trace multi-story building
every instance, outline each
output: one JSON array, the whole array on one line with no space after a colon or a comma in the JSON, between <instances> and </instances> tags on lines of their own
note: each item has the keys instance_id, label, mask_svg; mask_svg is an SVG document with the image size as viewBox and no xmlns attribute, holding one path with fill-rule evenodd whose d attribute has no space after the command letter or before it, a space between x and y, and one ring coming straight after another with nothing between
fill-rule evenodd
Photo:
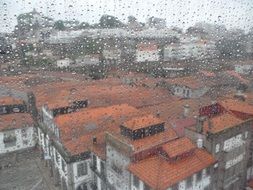
<instances>
[{"instance_id":1,"label":"multi-story building","mask_svg":"<svg viewBox=\"0 0 253 190\"><path fill-rule=\"evenodd\" d=\"M215 47L215 42L211 41L203 40L197 37L193 38L192 36L191 38L187 37L183 38L182 36L180 43L172 43L165 46L164 51L164 59L165 61L176 60L180 60L195 59L199 60L203 59L212 58L216 56L217 54L216 45Z\"/></svg>"},{"instance_id":2,"label":"multi-story building","mask_svg":"<svg viewBox=\"0 0 253 190\"><path fill-rule=\"evenodd\" d=\"M247 164L250 154L251 131L252 125L252 120L242 120L232 113L223 108L219 103L214 103L211 105L207 106L200 109L200 116L195 126L189 127L185 129L186 136L190 137L194 142L203 141L205 147L217 160L218 167L217 168L217 177L214 181L215 189L227 189L234 190L243 189L246 185Z\"/></svg>"},{"instance_id":3,"label":"multi-story building","mask_svg":"<svg viewBox=\"0 0 253 190\"><path fill-rule=\"evenodd\" d=\"M105 187L99 182L98 184L94 182L98 173L96 169L101 168L90 165L91 155L91 150L95 153L97 149L99 150L100 141L104 138L105 131L109 130L112 131L125 117L127 118L133 114L137 114L139 112L134 108L125 104L119 105L105 107L81 109L75 112L64 114L60 114L57 110L58 115L53 116L51 113L43 108L42 112L43 114L43 121L40 125L38 130L39 142L42 148L42 152L45 160L48 160L52 175L54 178L56 185L60 185L62 189L79 190L90 189L94 189L98 187Z\"/></svg>"},{"instance_id":4,"label":"multi-story building","mask_svg":"<svg viewBox=\"0 0 253 190\"><path fill-rule=\"evenodd\" d=\"M178 138L172 128L165 126L165 123L161 120L151 115L144 115L144 116L132 118L119 126L120 130L116 133L106 133L106 166L107 186L109 189L136 190L143 190L154 189L158 190L191 189L211 189L211 173L214 169L215 159L206 151L204 149L198 148L187 138Z\"/></svg>"},{"instance_id":5,"label":"multi-story building","mask_svg":"<svg viewBox=\"0 0 253 190\"><path fill-rule=\"evenodd\" d=\"M157 44L154 42L148 42L144 43L145 42L137 44L136 51L136 62L155 62L160 60L160 51Z\"/></svg>"},{"instance_id":6,"label":"multi-story building","mask_svg":"<svg viewBox=\"0 0 253 190\"><path fill-rule=\"evenodd\" d=\"M21 151L30 148L34 147L36 142L35 137L34 124L32 116L27 112L27 107L23 100L17 99L10 97L0 97L0 153L1 157L7 153Z\"/></svg>"},{"instance_id":7,"label":"multi-story building","mask_svg":"<svg viewBox=\"0 0 253 190\"><path fill-rule=\"evenodd\" d=\"M162 86L166 87L173 95L184 98L198 98L204 95L210 88L210 84L207 84L206 80L205 82L196 77L189 76L187 77L181 77L170 79L166 79L163 81L162 82Z\"/></svg>"},{"instance_id":8,"label":"multi-story building","mask_svg":"<svg viewBox=\"0 0 253 190\"><path fill-rule=\"evenodd\" d=\"M232 112L235 116L243 120L247 120L251 118L253 118L253 106L245 102L236 100L234 99L227 99L220 102L219 103L222 107L228 111ZM250 148L250 153L247 166L247 180L249 180L253 178L253 141L251 137ZM249 131L252 135L252 127L251 130Z\"/></svg>"}]
</instances>

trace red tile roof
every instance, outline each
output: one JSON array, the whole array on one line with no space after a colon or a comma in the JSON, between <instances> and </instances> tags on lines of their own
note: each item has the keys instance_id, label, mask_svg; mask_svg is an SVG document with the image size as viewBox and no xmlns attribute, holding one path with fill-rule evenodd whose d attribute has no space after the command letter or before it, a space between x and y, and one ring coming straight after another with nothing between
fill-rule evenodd
<instances>
[{"instance_id":1,"label":"red tile roof","mask_svg":"<svg viewBox=\"0 0 253 190\"><path fill-rule=\"evenodd\" d=\"M186 77L183 77L170 79L166 79L166 82L172 85L185 86L186 86L193 89L198 89L204 87L205 87L204 83L202 82L198 79L194 77L190 76Z\"/></svg>"},{"instance_id":2,"label":"red tile roof","mask_svg":"<svg viewBox=\"0 0 253 190\"><path fill-rule=\"evenodd\" d=\"M119 127L124 121L134 116L143 114L135 108L127 105L126 103L121 105L117 105L106 107L95 108L91 108L83 109L77 112L57 116L54 120L60 131L60 139L64 146L71 155L75 155L90 150L95 151L99 156L103 158L105 149L104 150L105 141L104 137L106 132L111 132L115 131L119 132L120 128ZM93 137L97 137L97 143L93 145L92 141Z\"/></svg>"},{"instance_id":3,"label":"red tile roof","mask_svg":"<svg viewBox=\"0 0 253 190\"><path fill-rule=\"evenodd\" d=\"M190 139L185 137L183 137L169 142L163 145L162 146L163 151L170 157L168 158L174 158L181 155L189 152L195 149L196 147Z\"/></svg>"},{"instance_id":4,"label":"red tile roof","mask_svg":"<svg viewBox=\"0 0 253 190\"><path fill-rule=\"evenodd\" d=\"M231 99L225 99L227 100L220 101L219 104L227 110L232 111L237 111L239 112L253 115L253 105L248 104L248 103L237 100Z\"/></svg>"},{"instance_id":5,"label":"red tile roof","mask_svg":"<svg viewBox=\"0 0 253 190\"><path fill-rule=\"evenodd\" d=\"M9 105L20 104L24 104L23 100L14 98L9 96L2 96L4 97L0 97L0 106L3 105Z\"/></svg>"},{"instance_id":6,"label":"red tile roof","mask_svg":"<svg viewBox=\"0 0 253 190\"><path fill-rule=\"evenodd\" d=\"M137 45L137 49L140 51L151 51L158 50L158 46L157 43L153 42L150 42L146 43L140 43Z\"/></svg>"},{"instance_id":7,"label":"red tile roof","mask_svg":"<svg viewBox=\"0 0 253 190\"><path fill-rule=\"evenodd\" d=\"M217 75L213 72L204 70L200 70L199 73L200 73L207 77L214 77Z\"/></svg>"},{"instance_id":8,"label":"red tile roof","mask_svg":"<svg viewBox=\"0 0 253 190\"><path fill-rule=\"evenodd\" d=\"M240 81L241 82L247 84L249 84L249 81L245 79L239 74L233 70L229 71L226 71L226 73L233 77L234 77Z\"/></svg>"},{"instance_id":9,"label":"red tile roof","mask_svg":"<svg viewBox=\"0 0 253 190\"><path fill-rule=\"evenodd\" d=\"M173 128L176 132L179 137L183 137L185 134L185 128L188 127L196 125L196 119L192 117L190 118L186 118L171 120L171 122L170 122Z\"/></svg>"},{"instance_id":10,"label":"red tile roof","mask_svg":"<svg viewBox=\"0 0 253 190\"><path fill-rule=\"evenodd\" d=\"M0 131L8 130L13 129L22 128L28 126L33 126L33 120L30 114L26 113L13 113L15 114L10 114L0 115Z\"/></svg>"},{"instance_id":11,"label":"red tile roof","mask_svg":"<svg viewBox=\"0 0 253 190\"><path fill-rule=\"evenodd\" d=\"M128 168L131 173L132 173L149 186L153 189L160 190L165 190L174 185L189 177L198 172L210 166L215 163L215 158L206 151L202 149L195 149L193 153L183 159L177 160L175 162L171 162L159 156L154 156L140 161L136 163L131 163ZM184 146L184 144L181 145Z\"/></svg>"},{"instance_id":12,"label":"red tile roof","mask_svg":"<svg viewBox=\"0 0 253 190\"><path fill-rule=\"evenodd\" d=\"M209 132L214 134L217 133L221 132L227 129L232 128L239 125L244 122L244 121L238 118L231 113L224 113L219 115L218 115L211 118L207 118L204 122L203 127L203 133L205 133ZM194 127L187 127L192 130L196 130L196 128Z\"/></svg>"},{"instance_id":13,"label":"red tile roof","mask_svg":"<svg viewBox=\"0 0 253 190\"><path fill-rule=\"evenodd\" d=\"M135 130L151 126L164 123L163 121L158 118L153 116L154 115L143 115L145 116L137 117L133 118L127 121L122 124L123 126L132 130Z\"/></svg>"},{"instance_id":14,"label":"red tile roof","mask_svg":"<svg viewBox=\"0 0 253 190\"><path fill-rule=\"evenodd\" d=\"M165 143L169 141L177 138L177 136L174 130L169 126L166 126L165 124L165 131L143 138L135 140L132 140L129 138L121 135L119 130L117 131L110 132L116 139L120 139L120 141L121 141L132 146L133 150L133 153L137 153L152 148L160 146Z\"/></svg>"},{"instance_id":15,"label":"red tile roof","mask_svg":"<svg viewBox=\"0 0 253 190\"><path fill-rule=\"evenodd\" d=\"M122 105L117 105L105 107L93 108L89 108L80 110L80 111L62 115L59 115L53 119L55 123L60 130L60 135L62 140L69 140L80 137L85 134L89 133L95 129L103 129L108 126L114 125L118 128L121 123L131 116L141 114L137 109L126 104L120 104Z\"/></svg>"}]
</instances>

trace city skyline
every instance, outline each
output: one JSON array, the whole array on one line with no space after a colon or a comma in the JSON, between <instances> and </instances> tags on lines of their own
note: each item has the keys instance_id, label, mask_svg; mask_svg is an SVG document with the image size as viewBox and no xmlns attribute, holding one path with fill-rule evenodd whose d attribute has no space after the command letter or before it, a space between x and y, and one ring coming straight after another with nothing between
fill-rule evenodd
<instances>
[{"instance_id":1,"label":"city skyline","mask_svg":"<svg viewBox=\"0 0 253 190\"><path fill-rule=\"evenodd\" d=\"M152 2L153 1L136 1L114 0L106 1L100 0L81 2L74 0L57 1L55 0L51 1L45 0L46 1L36 0L31 2L27 1L19 1L3 0L0 6L0 32L12 32L16 23L16 18L19 14L29 12L34 8L39 12L46 16L51 17L56 20L71 20L75 19L81 22L98 23L100 17L104 14L112 15L117 17L126 24L128 15L133 15L141 22L145 22L149 17L153 16L166 19L166 23L168 27L175 26L185 29L193 25L198 22L205 22L213 24L224 25L229 29L234 28L240 28L247 31L252 27L253 19L253 2L249 0L244 0L240 1L236 0L230 1L223 1L219 0L213 1L205 0L201 2L194 0L190 2L182 2L178 0L172 0L168 2L164 0Z\"/></svg>"}]
</instances>

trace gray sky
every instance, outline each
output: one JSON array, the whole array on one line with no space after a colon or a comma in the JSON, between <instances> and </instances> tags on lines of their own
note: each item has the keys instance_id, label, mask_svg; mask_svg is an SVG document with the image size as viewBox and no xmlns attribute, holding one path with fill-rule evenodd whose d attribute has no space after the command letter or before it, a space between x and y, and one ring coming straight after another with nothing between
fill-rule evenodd
<instances>
[{"instance_id":1,"label":"gray sky","mask_svg":"<svg viewBox=\"0 0 253 190\"><path fill-rule=\"evenodd\" d=\"M197 22L203 21L211 23L224 24L228 28L241 28L247 31L249 28L253 27L253 0L0 0L0 32L12 31L16 23L16 17L21 13L32 11L33 8L47 16L57 19L71 20L76 19L80 21L85 21L91 23L97 23L102 14L110 14L118 17L121 21L126 22L127 20L127 16L132 15L136 17L140 21L145 22L148 17L152 16L166 18L167 26L177 26L185 29L190 26L195 24Z\"/></svg>"}]
</instances>

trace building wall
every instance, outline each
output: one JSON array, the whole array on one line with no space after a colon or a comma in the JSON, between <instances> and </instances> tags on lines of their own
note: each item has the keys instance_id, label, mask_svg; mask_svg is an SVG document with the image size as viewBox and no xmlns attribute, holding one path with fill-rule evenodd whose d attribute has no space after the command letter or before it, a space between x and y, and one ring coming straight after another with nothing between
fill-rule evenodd
<instances>
[{"instance_id":1,"label":"building wall","mask_svg":"<svg viewBox=\"0 0 253 190\"><path fill-rule=\"evenodd\" d=\"M110 184L111 185L117 190L130 190L130 174L127 169L128 164L130 163L130 159L121 153L119 152L113 147L109 145L107 145L106 148L106 165L107 179ZM115 171L115 165L119 170L119 172Z\"/></svg>"},{"instance_id":2,"label":"building wall","mask_svg":"<svg viewBox=\"0 0 253 190\"><path fill-rule=\"evenodd\" d=\"M211 181L211 175L209 175L206 173L206 169L205 169L201 171L201 179L197 181L197 179L196 174L195 174L190 177L191 181L191 185L189 186L186 185L186 180L187 179L183 180L177 184L178 190L204 190L209 187L210 190L211 188L210 189ZM143 181L139 180L139 184L138 187L135 186L133 180L134 182L134 177L135 176L131 175L131 190L145 190L145 185ZM170 187L166 190L172 190L172 187ZM151 189L150 186L149 188Z\"/></svg>"},{"instance_id":3,"label":"building wall","mask_svg":"<svg viewBox=\"0 0 253 190\"><path fill-rule=\"evenodd\" d=\"M102 178L105 177L106 177L106 167L105 163L106 164L104 160L100 159L99 157L94 154L92 154L91 161L92 159L91 163L92 167L94 164L96 164L96 169L91 170L92 172L93 177L92 180L96 185L97 186L97 190L105 190L106 186L106 178ZM105 164L104 165L104 171L102 171L101 167L101 163ZM94 163L93 162L93 156L96 156L96 163Z\"/></svg>"},{"instance_id":4,"label":"building wall","mask_svg":"<svg viewBox=\"0 0 253 190\"><path fill-rule=\"evenodd\" d=\"M72 64L70 63L73 63L73 61L69 59L63 59L61 60L57 60L56 62L56 66L60 68L68 67Z\"/></svg>"},{"instance_id":5,"label":"building wall","mask_svg":"<svg viewBox=\"0 0 253 190\"><path fill-rule=\"evenodd\" d=\"M210 184L211 186L211 176L206 174L206 169L205 169L201 171L202 175L200 180L198 182L196 176L196 174L195 174L192 176L191 177L192 181L192 185L188 187L187 188L186 181L186 180L181 181L178 185L178 190L205 190L205 188L207 188L211 189ZM168 187L168 190L172 190L171 186L169 189Z\"/></svg>"},{"instance_id":6,"label":"building wall","mask_svg":"<svg viewBox=\"0 0 253 190\"><path fill-rule=\"evenodd\" d=\"M104 59L115 60L120 60L121 56L121 52L120 49L104 49L103 51L103 55Z\"/></svg>"},{"instance_id":7,"label":"building wall","mask_svg":"<svg viewBox=\"0 0 253 190\"><path fill-rule=\"evenodd\" d=\"M253 66L251 65L235 65L235 72L239 73L240 74L250 74L253 69Z\"/></svg>"},{"instance_id":8,"label":"building wall","mask_svg":"<svg viewBox=\"0 0 253 190\"><path fill-rule=\"evenodd\" d=\"M239 126L231 128L223 132L214 135L210 134L207 138L203 138L204 142L204 147L213 155L214 155L218 162L217 175L213 176L217 181L212 185L216 185L218 189L228 189L235 190L240 189L244 187L246 183L247 171L247 164L249 156L249 148L251 136L250 129L251 131L251 124L247 122ZM197 133L186 129L185 134L194 141L201 135Z\"/></svg>"},{"instance_id":9,"label":"building wall","mask_svg":"<svg viewBox=\"0 0 253 190\"><path fill-rule=\"evenodd\" d=\"M164 48L164 59L165 61L174 60L196 59L200 59L199 60L203 59L210 58L214 57L217 53L216 47L215 44L210 42L205 44L203 43L199 43L188 41L189 42L185 42L178 44L173 44L169 45Z\"/></svg>"},{"instance_id":10,"label":"building wall","mask_svg":"<svg viewBox=\"0 0 253 190\"><path fill-rule=\"evenodd\" d=\"M209 89L208 87L205 87L197 89L192 89L186 86L184 86L174 85L176 86L172 86L172 90L174 95L185 98L198 98L204 95Z\"/></svg>"},{"instance_id":11,"label":"building wall","mask_svg":"<svg viewBox=\"0 0 253 190\"><path fill-rule=\"evenodd\" d=\"M74 189L77 189L80 185L85 184L88 186L92 179L92 172L90 168L90 161L91 163L90 159L86 159L88 160L84 160L76 162L71 164L73 171L73 176L74 180L73 181L74 185ZM87 165L87 175L85 175L78 177L77 168L79 163L80 164L82 163L86 163Z\"/></svg>"},{"instance_id":12,"label":"building wall","mask_svg":"<svg viewBox=\"0 0 253 190\"><path fill-rule=\"evenodd\" d=\"M185 98L190 98L192 97L192 93L193 93L192 89L189 88L185 86L180 86L176 85L172 87L173 93L174 95Z\"/></svg>"},{"instance_id":13,"label":"building wall","mask_svg":"<svg viewBox=\"0 0 253 190\"><path fill-rule=\"evenodd\" d=\"M136 62L144 62L148 61L150 62L155 61L159 61L159 50L154 50L144 51L136 50Z\"/></svg>"},{"instance_id":14,"label":"building wall","mask_svg":"<svg viewBox=\"0 0 253 190\"><path fill-rule=\"evenodd\" d=\"M28 126L28 127L16 129L5 131L0 132L0 154L2 154L6 153L20 150L33 147L35 146L35 138L34 129L32 126ZM10 147L10 144L7 148L6 145L4 142L4 136L10 134L10 133L14 135L16 138L16 143L13 143Z\"/></svg>"}]
</instances>

